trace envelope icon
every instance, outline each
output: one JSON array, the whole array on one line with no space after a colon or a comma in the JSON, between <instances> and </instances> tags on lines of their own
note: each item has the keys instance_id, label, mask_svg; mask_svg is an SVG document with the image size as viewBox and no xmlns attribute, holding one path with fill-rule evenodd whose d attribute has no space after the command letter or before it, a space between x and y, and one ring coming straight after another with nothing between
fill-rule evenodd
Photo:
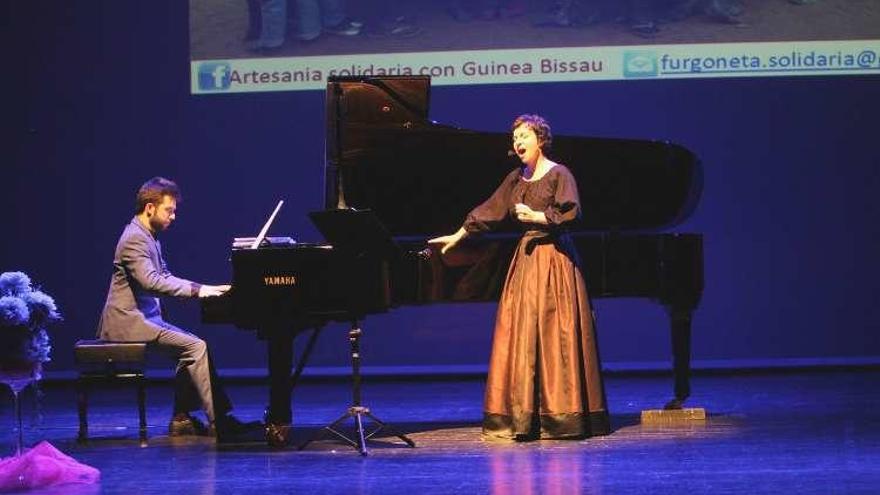
<instances>
[{"instance_id":1,"label":"envelope icon","mask_svg":"<svg viewBox=\"0 0 880 495\"><path fill-rule=\"evenodd\" d=\"M624 77L656 77L658 72L657 58L655 52L645 51L628 51L624 53Z\"/></svg>"}]
</instances>

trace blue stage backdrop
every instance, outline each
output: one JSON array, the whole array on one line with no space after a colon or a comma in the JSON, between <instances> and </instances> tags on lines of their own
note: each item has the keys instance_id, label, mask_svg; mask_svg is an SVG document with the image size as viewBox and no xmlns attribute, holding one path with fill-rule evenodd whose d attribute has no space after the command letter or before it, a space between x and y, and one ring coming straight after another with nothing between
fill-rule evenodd
<instances>
[{"instance_id":1,"label":"blue stage backdrop","mask_svg":"<svg viewBox=\"0 0 880 495\"><path fill-rule=\"evenodd\" d=\"M121 229L132 216L134 191L147 178L161 174L179 181L184 194L177 221L162 241L170 266L178 275L214 284L230 280L229 252L232 236L254 235L279 198L287 200L272 233L313 241L320 240L305 214L322 206L324 120L322 91L191 96L186 2L165 0L154 2L3 2L6 28L14 40L3 92L6 153L2 160L3 212L0 271L24 270L57 299L66 320L52 330L54 350L50 372L72 369L72 342L93 335L109 279L114 246ZM677 230L705 235L705 293L692 325L696 366L880 361L880 262L880 226L876 196L880 186L876 116L880 110L880 79L874 76L625 81L436 87L432 93L431 118L474 130L505 131L515 115L535 111L548 117L558 134L672 140L699 154L705 171L705 191L695 214ZM363 356L368 366L486 366L495 310L493 304L398 309L366 320ZM597 304L601 349L606 367L665 366L670 353L666 314L658 304L638 300L600 300ZM257 369L265 364L265 346L250 333L223 326L200 326L196 301L170 302L171 319L207 338L220 369ZM328 326L313 357L315 366L345 366L347 340L343 326ZM455 162L440 170L426 170L424 174L468 174Z\"/></svg>"}]
</instances>

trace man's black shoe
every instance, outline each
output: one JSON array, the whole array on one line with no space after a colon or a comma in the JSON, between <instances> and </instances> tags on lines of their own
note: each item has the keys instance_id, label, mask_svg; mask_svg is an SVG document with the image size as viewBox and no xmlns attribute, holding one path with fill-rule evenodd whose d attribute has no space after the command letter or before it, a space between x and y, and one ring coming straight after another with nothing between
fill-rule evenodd
<instances>
[{"instance_id":1,"label":"man's black shoe","mask_svg":"<svg viewBox=\"0 0 880 495\"><path fill-rule=\"evenodd\" d=\"M186 413L177 413L170 422L168 430L171 437L190 436L210 436L210 429L202 422L198 419Z\"/></svg>"},{"instance_id":2,"label":"man's black shoe","mask_svg":"<svg viewBox=\"0 0 880 495\"><path fill-rule=\"evenodd\" d=\"M247 422L243 422L231 415L225 415L217 418L211 427L215 431L218 442L225 443L229 443L255 441L260 441L264 438L265 432L265 427L260 421Z\"/></svg>"}]
</instances>

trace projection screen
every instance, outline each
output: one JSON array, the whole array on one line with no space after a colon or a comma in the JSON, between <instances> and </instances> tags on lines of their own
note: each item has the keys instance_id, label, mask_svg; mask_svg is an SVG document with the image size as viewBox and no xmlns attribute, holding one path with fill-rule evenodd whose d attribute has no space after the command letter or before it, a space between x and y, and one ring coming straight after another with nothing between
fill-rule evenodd
<instances>
[{"instance_id":1,"label":"projection screen","mask_svg":"<svg viewBox=\"0 0 880 495\"><path fill-rule=\"evenodd\" d=\"M880 72L880 2L869 0L457 0L434 1L418 0L190 0L191 92L197 94L323 89L328 75L430 75L434 85L449 85L698 78L802 76L832 76Z\"/></svg>"}]
</instances>

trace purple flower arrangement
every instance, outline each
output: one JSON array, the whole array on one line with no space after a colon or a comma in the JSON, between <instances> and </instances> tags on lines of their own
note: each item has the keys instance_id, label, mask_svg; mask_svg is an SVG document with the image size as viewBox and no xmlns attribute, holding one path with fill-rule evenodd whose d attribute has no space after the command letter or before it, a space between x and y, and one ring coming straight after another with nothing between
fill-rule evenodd
<instances>
[{"instance_id":1,"label":"purple flower arrangement","mask_svg":"<svg viewBox=\"0 0 880 495\"><path fill-rule=\"evenodd\" d=\"M28 276L21 272L5 272L0 275L0 368L23 363L42 363L50 360L49 356L51 349L50 340L46 329L49 324L60 320L61 317L53 298L35 287Z\"/></svg>"}]
</instances>

